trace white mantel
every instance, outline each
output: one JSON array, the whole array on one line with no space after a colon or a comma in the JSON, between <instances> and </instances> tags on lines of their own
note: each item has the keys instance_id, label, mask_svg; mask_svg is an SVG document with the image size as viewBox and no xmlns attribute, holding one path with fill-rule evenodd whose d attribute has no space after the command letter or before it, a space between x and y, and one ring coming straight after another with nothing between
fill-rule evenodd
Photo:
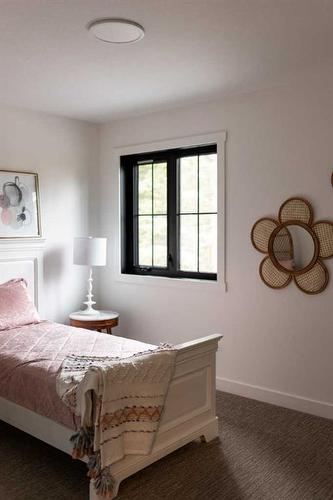
<instances>
[{"instance_id":1,"label":"white mantel","mask_svg":"<svg viewBox=\"0 0 333 500\"><path fill-rule=\"evenodd\" d=\"M11 250L14 251L38 250L42 250L45 246L46 240L45 238L0 238L0 252L7 252Z\"/></svg>"}]
</instances>

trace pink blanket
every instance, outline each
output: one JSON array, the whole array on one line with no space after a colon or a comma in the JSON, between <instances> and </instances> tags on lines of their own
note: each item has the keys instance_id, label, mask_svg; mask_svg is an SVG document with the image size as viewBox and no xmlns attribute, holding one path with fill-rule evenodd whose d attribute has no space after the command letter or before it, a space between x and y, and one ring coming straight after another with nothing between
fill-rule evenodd
<instances>
[{"instance_id":1,"label":"pink blanket","mask_svg":"<svg viewBox=\"0 0 333 500\"><path fill-rule=\"evenodd\" d=\"M17 404L60 423L73 429L73 418L71 412L61 401L56 392L56 379L57 373L65 357L70 354L102 356L108 356L131 355L155 347L149 344L110 335L49 322L43 322L38 324L0 331L0 397L10 400Z\"/></svg>"}]
</instances>

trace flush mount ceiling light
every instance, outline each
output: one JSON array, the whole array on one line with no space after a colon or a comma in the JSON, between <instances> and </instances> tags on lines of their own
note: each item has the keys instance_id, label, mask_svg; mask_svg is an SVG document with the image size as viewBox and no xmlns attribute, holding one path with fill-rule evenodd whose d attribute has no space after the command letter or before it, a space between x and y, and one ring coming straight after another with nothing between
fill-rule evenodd
<instances>
[{"instance_id":1,"label":"flush mount ceiling light","mask_svg":"<svg viewBox=\"0 0 333 500\"><path fill-rule=\"evenodd\" d=\"M143 27L136 22L124 19L114 18L104 18L92 21L87 26L88 31L92 33L99 40L108 43L116 43L120 44L133 43L142 39L145 33Z\"/></svg>"}]
</instances>

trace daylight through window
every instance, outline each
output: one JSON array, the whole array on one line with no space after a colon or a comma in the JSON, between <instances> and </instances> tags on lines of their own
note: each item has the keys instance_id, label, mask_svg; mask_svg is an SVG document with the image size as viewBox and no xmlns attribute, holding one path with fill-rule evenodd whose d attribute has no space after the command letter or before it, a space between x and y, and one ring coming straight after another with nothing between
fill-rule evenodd
<instances>
[{"instance_id":1,"label":"daylight through window","mask_svg":"<svg viewBox=\"0 0 333 500\"><path fill-rule=\"evenodd\" d=\"M126 273L179 277L190 277L206 279L216 279L217 275L217 159L216 144L186 149L169 150L121 157L122 179L122 271Z\"/></svg>"}]
</instances>

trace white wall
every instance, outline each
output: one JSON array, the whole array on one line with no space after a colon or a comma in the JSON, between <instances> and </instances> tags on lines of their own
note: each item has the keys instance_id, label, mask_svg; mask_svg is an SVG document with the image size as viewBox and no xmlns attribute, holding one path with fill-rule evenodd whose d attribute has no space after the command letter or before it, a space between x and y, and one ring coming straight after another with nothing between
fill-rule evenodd
<instances>
[{"instance_id":1,"label":"white wall","mask_svg":"<svg viewBox=\"0 0 333 500\"><path fill-rule=\"evenodd\" d=\"M34 171L39 174L43 236L46 238L44 265L44 316L55 321L66 321L68 312L78 309L82 296L86 269L72 265L72 244L73 236L87 234L88 230L90 206L89 201L89 186L98 158L98 127L79 121L54 117L49 115L10 108L0 108L0 168Z\"/></svg>"},{"instance_id":2,"label":"white wall","mask_svg":"<svg viewBox=\"0 0 333 500\"><path fill-rule=\"evenodd\" d=\"M118 334L152 342L170 341L175 343L216 332L224 334L223 350L219 352L217 372L221 388L333 417L333 332L332 281L324 293L312 297L300 292L293 283L286 289L277 292L268 288L259 279L258 268L262 256L252 248L249 237L252 224L261 216L276 215L280 204L291 195L303 195L313 204L316 219L333 218L333 192L330 180L333 164L333 77L327 74L324 81L318 76L284 87L237 97L233 99L147 115L105 125L101 132L101 177L96 196L100 196L99 231L114 241L117 229L119 164L112 163L113 146L138 144L194 134L201 134L223 129L228 130L226 174L226 235L228 292L214 290L202 292L201 287L159 287L126 283L117 281L115 250L111 245L110 267L100 272L100 304L119 311L121 316ZM328 267L333 274L332 262L327 261ZM269 392L253 387L267 388ZM297 396L289 398L285 393Z\"/></svg>"}]
</instances>

